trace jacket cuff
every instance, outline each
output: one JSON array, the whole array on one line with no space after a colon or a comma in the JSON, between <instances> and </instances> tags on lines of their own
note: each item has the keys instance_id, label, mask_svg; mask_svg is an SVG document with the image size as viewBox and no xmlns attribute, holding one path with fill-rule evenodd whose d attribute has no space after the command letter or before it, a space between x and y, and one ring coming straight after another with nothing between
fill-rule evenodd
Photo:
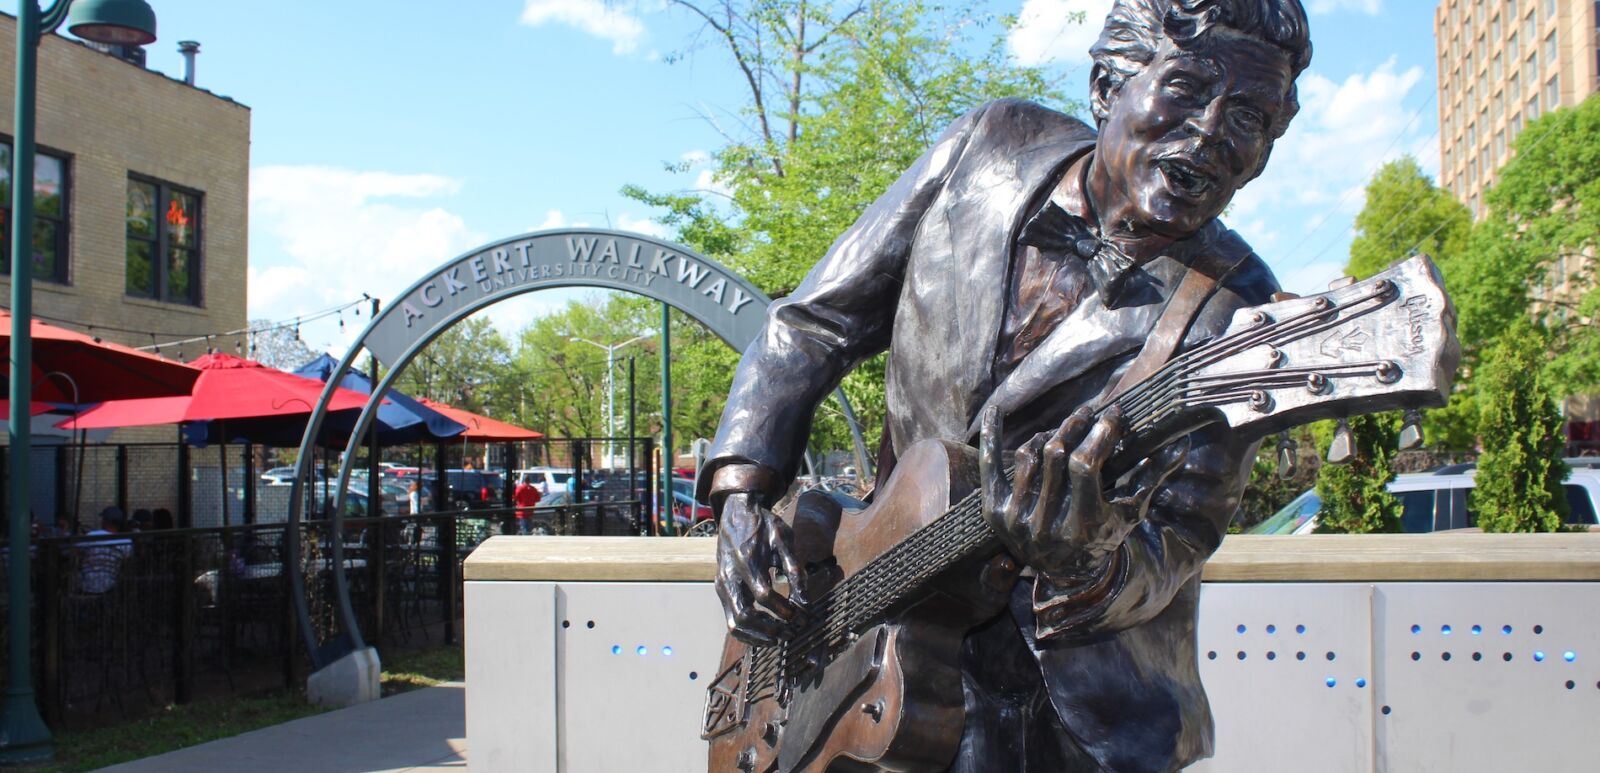
<instances>
[{"instance_id":1,"label":"jacket cuff","mask_svg":"<svg viewBox=\"0 0 1600 773\"><path fill-rule=\"evenodd\" d=\"M1125 584L1128 568L1128 549L1124 542L1099 569L1087 577L1068 580L1057 580L1042 573L1035 578L1033 605L1036 621L1036 637L1041 640L1057 636L1099 616Z\"/></svg>"},{"instance_id":2,"label":"jacket cuff","mask_svg":"<svg viewBox=\"0 0 1600 773\"><path fill-rule=\"evenodd\" d=\"M784 493L785 489L776 470L768 466L756 463L734 463L720 467L713 473L707 493L707 500L716 512L720 512L723 501L729 495L736 493L754 493L760 496L762 505L769 507Z\"/></svg>"}]
</instances>

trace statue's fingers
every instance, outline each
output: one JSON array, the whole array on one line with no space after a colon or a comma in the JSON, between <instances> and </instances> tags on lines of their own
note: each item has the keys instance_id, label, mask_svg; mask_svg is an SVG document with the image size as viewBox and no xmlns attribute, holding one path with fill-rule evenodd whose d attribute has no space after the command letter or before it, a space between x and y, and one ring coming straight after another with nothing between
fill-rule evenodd
<instances>
[{"instance_id":1,"label":"statue's fingers","mask_svg":"<svg viewBox=\"0 0 1600 773\"><path fill-rule=\"evenodd\" d=\"M1119 507L1132 511L1128 517L1135 519L1143 517L1153 496L1173 474L1182 468L1187 461L1191 441L1187 436L1166 446L1156 454L1141 461L1128 477L1129 483L1123 487L1114 503Z\"/></svg>"},{"instance_id":2,"label":"statue's fingers","mask_svg":"<svg viewBox=\"0 0 1600 773\"><path fill-rule=\"evenodd\" d=\"M1066 489L1068 451L1077 447L1092 425L1092 411L1086 407L1081 407L1066 419L1043 446L1042 471L1038 497L1037 512L1031 524L1030 536L1036 541L1055 528L1066 511L1064 500L1070 494Z\"/></svg>"},{"instance_id":3,"label":"statue's fingers","mask_svg":"<svg viewBox=\"0 0 1600 773\"><path fill-rule=\"evenodd\" d=\"M1039 499L1039 477L1043 448L1048 438L1047 433L1037 433L1016 451L1013 483L1005 520L1008 529L1019 541L1028 539L1030 533L1028 524L1032 522Z\"/></svg>"},{"instance_id":4,"label":"statue's fingers","mask_svg":"<svg viewBox=\"0 0 1600 773\"><path fill-rule=\"evenodd\" d=\"M768 537L769 545L778 559L778 563L789 584L789 592L787 600L796 606L802 606L806 603L805 584L807 579L803 565L798 559L792 547L792 530L787 523L776 517L769 518Z\"/></svg>"},{"instance_id":5,"label":"statue's fingers","mask_svg":"<svg viewBox=\"0 0 1600 773\"><path fill-rule=\"evenodd\" d=\"M1002 418L998 408L990 407L983 413L979 441L979 478L983 493L983 509L991 524L997 526L1011 488L1006 479L1000 448L1002 429Z\"/></svg>"},{"instance_id":6,"label":"statue's fingers","mask_svg":"<svg viewBox=\"0 0 1600 773\"><path fill-rule=\"evenodd\" d=\"M1070 479L1076 501L1086 503L1091 500L1099 501L1103 496L1101 476L1102 468L1113 452L1121 436L1122 413L1114 406L1104 411L1072 453L1068 463Z\"/></svg>"}]
</instances>

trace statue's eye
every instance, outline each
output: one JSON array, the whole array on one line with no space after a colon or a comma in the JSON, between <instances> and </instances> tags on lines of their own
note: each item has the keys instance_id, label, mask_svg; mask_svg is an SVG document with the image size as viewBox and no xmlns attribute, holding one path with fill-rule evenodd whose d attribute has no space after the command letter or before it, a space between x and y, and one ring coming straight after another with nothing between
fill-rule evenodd
<instances>
[{"instance_id":1,"label":"statue's eye","mask_svg":"<svg viewBox=\"0 0 1600 773\"><path fill-rule=\"evenodd\" d=\"M1258 133L1266 129L1266 117L1257 109L1247 108L1237 108L1231 111L1233 121L1240 129L1254 133Z\"/></svg>"},{"instance_id":2,"label":"statue's eye","mask_svg":"<svg viewBox=\"0 0 1600 773\"><path fill-rule=\"evenodd\" d=\"M1166 86L1168 91L1175 95L1183 97L1192 97L1197 95L1199 91L1199 85L1194 79L1184 75L1178 75L1169 79Z\"/></svg>"}]
</instances>

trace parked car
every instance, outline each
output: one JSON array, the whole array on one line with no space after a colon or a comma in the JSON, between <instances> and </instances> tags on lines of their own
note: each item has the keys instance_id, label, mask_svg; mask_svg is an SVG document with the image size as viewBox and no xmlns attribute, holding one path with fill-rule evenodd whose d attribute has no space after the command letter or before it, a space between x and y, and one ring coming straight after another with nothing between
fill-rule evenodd
<instances>
[{"instance_id":1,"label":"parked car","mask_svg":"<svg viewBox=\"0 0 1600 773\"><path fill-rule=\"evenodd\" d=\"M547 500L556 493L565 493L568 479L573 475L573 468L545 467L535 467L515 471L518 481L525 480L539 489L542 496Z\"/></svg>"},{"instance_id":2,"label":"parked car","mask_svg":"<svg viewBox=\"0 0 1600 773\"><path fill-rule=\"evenodd\" d=\"M289 484L293 482L296 466L291 465L271 468L262 472L259 477L261 481L271 484ZM321 464L316 464L312 477L319 479L330 477L326 467Z\"/></svg>"},{"instance_id":3,"label":"parked car","mask_svg":"<svg viewBox=\"0 0 1600 773\"><path fill-rule=\"evenodd\" d=\"M1475 485L1475 465L1451 465L1434 472L1398 475L1386 488L1401 502L1401 529L1409 534L1476 527L1477 515L1468 493ZM1595 525L1600 507L1600 469L1586 465L1573 466L1563 486L1569 508L1566 523L1576 525ZM1245 532L1249 534L1305 534L1315 531L1321 501L1314 488L1303 493L1273 515Z\"/></svg>"},{"instance_id":4,"label":"parked car","mask_svg":"<svg viewBox=\"0 0 1600 773\"><path fill-rule=\"evenodd\" d=\"M715 518L712 508L696 501L694 497L695 482L691 479L674 475L672 482L674 522L682 526L691 526Z\"/></svg>"},{"instance_id":5,"label":"parked car","mask_svg":"<svg viewBox=\"0 0 1600 773\"><path fill-rule=\"evenodd\" d=\"M447 508L456 510L497 508L502 506L504 499L504 485L502 476L498 473L479 470L450 469L445 471L448 490ZM436 472L421 473L419 479L424 489L431 492L436 484L437 478Z\"/></svg>"}]
</instances>

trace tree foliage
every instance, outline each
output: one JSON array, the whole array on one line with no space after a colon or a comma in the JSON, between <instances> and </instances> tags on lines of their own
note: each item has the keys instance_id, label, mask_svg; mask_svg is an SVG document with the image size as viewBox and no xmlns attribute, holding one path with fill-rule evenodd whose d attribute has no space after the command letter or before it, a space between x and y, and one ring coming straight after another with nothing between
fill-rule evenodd
<instances>
[{"instance_id":1,"label":"tree foliage","mask_svg":"<svg viewBox=\"0 0 1600 773\"><path fill-rule=\"evenodd\" d=\"M504 336L496 330L487 318L479 316L470 318L453 327L427 346L400 376L396 385L404 393L443 402L466 410L498 417L510 415L509 409L515 400L517 385L514 379L508 378L511 350Z\"/></svg>"},{"instance_id":2,"label":"tree foliage","mask_svg":"<svg viewBox=\"0 0 1600 773\"><path fill-rule=\"evenodd\" d=\"M1555 531L1560 528L1568 509L1562 486L1568 470L1562 459L1564 444L1561 417L1543 371L1547 336L1525 319L1518 319L1489 353L1482 374L1483 403L1480 430L1486 442L1479 463L1472 498L1480 527L1489 532Z\"/></svg>"},{"instance_id":3,"label":"tree foliage","mask_svg":"<svg viewBox=\"0 0 1600 773\"><path fill-rule=\"evenodd\" d=\"M1398 425L1392 413L1354 417L1349 420L1356 450L1355 458L1344 464L1324 464L1318 471L1316 490L1322 502L1317 533L1391 533L1400 531L1400 506L1398 500L1385 489L1394 476L1390 464L1396 452Z\"/></svg>"},{"instance_id":4,"label":"tree foliage","mask_svg":"<svg viewBox=\"0 0 1600 773\"><path fill-rule=\"evenodd\" d=\"M1347 273L1358 278L1366 278L1417 252L1429 255L1442 266L1449 266L1464 252L1471 227L1471 213L1447 191L1436 186L1433 180L1424 174L1414 158L1405 156L1381 166L1366 186L1366 204L1355 220L1356 234L1351 245Z\"/></svg>"},{"instance_id":5,"label":"tree foliage","mask_svg":"<svg viewBox=\"0 0 1600 773\"><path fill-rule=\"evenodd\" d=\"M624 194L658 208L660 221L677 229L677 239L729 265L774 298L789 294L830 245L960 114L997 97L1024 96L1064 105L1044 70L1015 66L1004 53L1001 22L972 15L968 8L952 12L919 0L882 0L837 4L798 0L670 0L669 5L702 21L702 33L685 55L707 47L731 61L746 86L736 128L722 128L727 144L712 155L712 170L721 191L652 192L630 185ZM687 403L721 407L737 355L716 341L691 341L682 348L684 358L710 375ZM871 444L884 422L883 359L877 357L847 376L843 384ZM830 402L819 408L811 440L820 450L849 447L849 432L838 410Z\"/></svg>"}]
</instances>

